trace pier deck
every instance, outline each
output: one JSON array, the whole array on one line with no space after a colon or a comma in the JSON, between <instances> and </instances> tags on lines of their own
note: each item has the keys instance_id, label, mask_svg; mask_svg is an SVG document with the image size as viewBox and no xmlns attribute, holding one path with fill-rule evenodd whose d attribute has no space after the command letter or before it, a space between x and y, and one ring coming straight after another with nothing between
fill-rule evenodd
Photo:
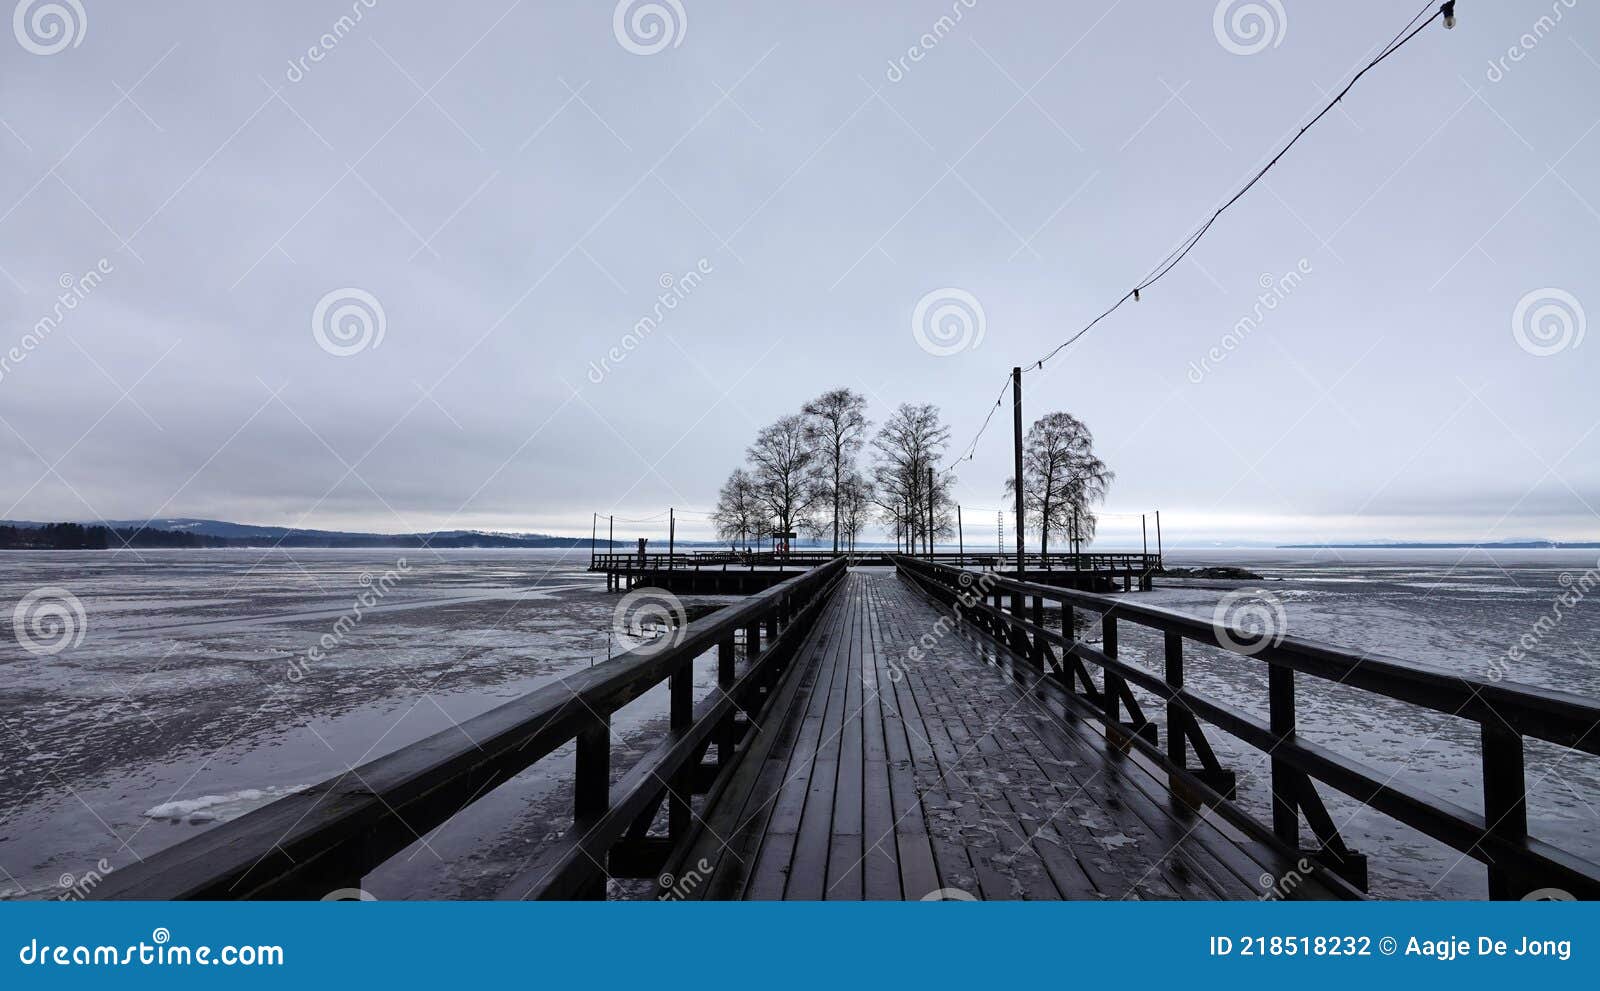
<instances>
[{"instance_id":1,"label":"pier deck","mask_svg":"<svg viewBox=\"0 0 1600 991\"><path fill-rule=\"evenodd\" d=\"M1240 899L1268 895L1262 875L1278 878L1294 870L1293 858L1251 841L1211 814L1196 814L1174 800L1163 773L1109 743L1104 734L1064 708L1041 673L1025 668L1014 672L973 634L949 630L931 647L912 653L922 635L943 627L940 610L891 569L856 569L849 574L797 655L799 691L775 728L775 745L757 767L739 769L751 780L743 801L723 801L714 808L684 863L715 865L703 897L765 899L916 899L969 896L984 899ZM1302 896L1336 897L1320 884L1307 883Z\"/></svg>"},{"instance_id":2,"label":"pier deck","mask_svg":"<svg viewBox=\"0 0 1600 991\"><path fill-rule=\"evenodd\" d=\"M1589 848L1568 849L1528 834L1525 738L1600 757L1600 703L1568 693L1481 678L1139 604L1138 596L1103 595L896 555L892 569L853 567L835 558L677 628L670 634L192 837L107 877L90 898L319 898L360 887L363 877L502 783L558 753L571 755L571 825L544 837L499 892L504 899L687 898L748 899L1210 899L1359 897L1368 886L1367 854L1348 847L1322 793L1330 789L1484 864L1490 898L1600 897L1600 867ZM1298 732L1297 685L1332 684L1474 724L1482 738L1482 812L1428 791L1402 774L1341 754ZM1186 668L1219 663L1265 667L1265 717L1197 691L1185 682ZM1224 766L1207 735L1221 732L1253 749L1270 785L1270 823L1236 801L1238 771ZM668 704L645 738L619 748L612 715L649 695Z\"/></svg>"}]
</instances>

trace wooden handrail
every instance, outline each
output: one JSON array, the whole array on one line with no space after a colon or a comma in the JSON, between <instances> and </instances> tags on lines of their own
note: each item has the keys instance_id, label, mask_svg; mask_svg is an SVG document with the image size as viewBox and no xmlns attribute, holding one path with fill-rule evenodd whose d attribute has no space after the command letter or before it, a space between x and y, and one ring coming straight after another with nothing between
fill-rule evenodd
<instances>
[{"instance_id":1,"label":"wooden handrail","mask_svg":"<svg viewBox=\"0 0 1600 991\"><path fill-rule=\"evenodd\" d=\"M671 789L675 803L700 790L698 761L713 740L733 750L742 731L736 716L759 705L761 693L781 671L804 630L847 571L840 558L686 625L668 646L647 645L549 685L436 734L221 825L109 876L91 895L97 899L189 899L320 898L337 889L358 887L363 876L492 789L568 742L578 741L573 839L619 804L653 815ZM635 767L616 804L609 784L610 714L666 680L672 687L669 737ZM570 897L604 895L604 877L586 856L579 861L562 861L540 881ZM691 693L694 660L709 651L718 652L719 693L696 709ZM736 635L744 636L744 672L736 672ZM618 837L610 834L599 861Z\"/></svg>"},{"instance_id":2,"label":"wooden handrail","mask_svg":"<svg viewBox=\"0 0 1600 991\"><path fill-rule=\"evenodd\" d=\"M1389 656L1352 652L1329 644L1285 636L1254 644L1245 631L1119 597L1072 590L959 569L902 556L894 559L900 571L1040 670L1048 659L1051 678L1084 711L1106 724L1108 736L1146 752L1176 775L1206 785L1215 801L1231 797L1233 778L1217 761L1199 726L1203 720L1271 757L1274 813L1273 834L1286 845L1298 847L1302 813L1321 844L1315 853L1337 871L1366 863L1343 844L1311 781L1319 781L1488 865L1491 898L1518 898L1540 888L1558 888L1580 897L1600 898L1600 864L1527 835L1522 738L1540 739L1591 754L1600 754L1600 704L1575 694L1508 682L1495 682ZM1296 672L1478 723L1483 740L1484 815L1396 780L1395 776L1298 737L1294 712L1294 676ZM1183 685L1183 642L1198 642L1265 665L1269 675L1268 722L1203 696ZM1117 659L1118 625L1125 620L1164 635L1164 669L1161 674ZM1129 683L1152 694L1167 707L1167 750L1156 746L1156 726L1144 718ZM1100 614L1102 635L1099 649L1075 638L1072 611L1079 607ZM1041 617L1044 600L1062 605L1062 633L1043 626ZM1104 674L1104 688L1094 685L1084 664L1097 666ZM1187 768L1187 744L1200 757L1202 768ZM1031 617L1019 605L1032 599Z\"/></svg>"}]
</instances>

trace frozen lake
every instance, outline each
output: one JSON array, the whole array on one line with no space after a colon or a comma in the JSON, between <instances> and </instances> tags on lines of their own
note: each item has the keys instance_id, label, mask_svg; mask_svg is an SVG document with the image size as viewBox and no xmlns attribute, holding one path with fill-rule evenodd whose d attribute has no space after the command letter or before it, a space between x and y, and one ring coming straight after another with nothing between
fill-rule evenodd
<instances>
[{"instance_id":1,"label":"frozen lake","mask_svg":"<svg viewBox=\"0 0 1600 991\"><path fill-rule=\"evenodd\" d=\"M83 640L61 653L40 656L20 649L8 621L0 638L0 665L8 688L0 699L0 897L50 897L103 862L115 869L281 795L382 755L628 648L612 632L613 597L586 571L587 550L522 551L298 550L11 553L0 556L0 601L7 609L41 586L69 589L84 605ZM1169 551L1170 564L1237 564L1265 575L1259 584L1282 604L1290 633L1481 675L1549 610L1563 580L1594 567L1594 551L1340 551ZM368 878L367 887L381 899L488 897L568 815L567 760L559 754L481 799ZM1475 725L1300 680L1305 733L1471 808L1480 808ZM1371 855L1375 894L1405 897L1482 897L1482 867L1323 789L1353 847ZM1534 833L1574 849L1600 850L1600 781L1592 758L1529 742L1527 773ZM1507 678L1600 697L1600 669L1593 656L1600 610L1583 601L1506 673ZM1264 714L1265 678L1252 660L1196 657L1187 668L1191 686L1250 711ZM1170 583L1136 600L1210 616L1216 601L1238 583ZM1212 730L1210 739L1241 774L1243 800L1264 810L1266 768L1259 755ZM624 739L641 740L665 710L659 692L629 707L617 720ZM1158 658L1154 643L1125 631L1123 656ZM382 597L354 623L347 618L358 595L378 588ZM312 662L308 650L336 632L337 645Z\"/></svg>"}]
</instances>

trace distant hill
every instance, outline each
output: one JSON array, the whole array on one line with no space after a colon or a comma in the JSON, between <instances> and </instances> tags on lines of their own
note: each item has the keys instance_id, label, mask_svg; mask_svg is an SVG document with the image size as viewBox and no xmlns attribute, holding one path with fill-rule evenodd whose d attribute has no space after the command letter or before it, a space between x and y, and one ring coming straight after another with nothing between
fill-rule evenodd
<instances>
[{"instance_id":1,"label":"distant hill","mask_svg":"<svg viewBox=\"0 0 1600 991\"><path fill-rule=\"evenodd\" d=\"M497 533L469 530L457 530L387 534L261 526L206 519L166 518L150 520L117 520L63 523L45 523L30 521L0 521L0 549L74 549L186 547L400 548L428 546L436 548L557 548L588 547L589 539L536 534ZM612 546L602 538L597 546Z\"/></svg>"}]
</instances>

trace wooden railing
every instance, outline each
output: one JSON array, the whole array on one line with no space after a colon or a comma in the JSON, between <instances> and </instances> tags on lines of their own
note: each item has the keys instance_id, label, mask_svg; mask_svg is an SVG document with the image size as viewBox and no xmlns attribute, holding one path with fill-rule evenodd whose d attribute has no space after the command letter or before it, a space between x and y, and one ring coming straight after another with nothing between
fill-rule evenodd
<instances>
[{"instance_id":1,"label":"wooden railing","mask_svg":"<svg viewBox=\"0 0 1600 991\"><path fill-rule=\"evenodd\" d=\"M1310 856L1356 885L1365 888L1365 859L1347 848L1315 787L1318 781L1487 865L1490 898L1515 899L1548 888L1586 899L1600 898L1600 864L1528 835L1523 738L1542 740L1593 755L1600 754L1600 704L1577 695L1507 682L1494 682L1410 662L1291 637L1260 637L1168 610L1132 604L1127 598L1084 593L897 556L897 568L970 624L1003 644L1058 685L1071 705L1104 723L1108 738L1145 753L1167 767L1175 790L1214 804L1234 797L1234 774L1223 768L1203 733L1202 720L1269 756L1271 780L1271 835L1290 849L1299 850L1302 814L1319 844ZM1298 735L1295 676L1300 674L1477 723L1482 744L1482 814L1400 781L1398 769L1378 770ZM1184 687L1185 642L1226 650L1266 667L1268 722ZM1119 626L1127 622L1162 634L1164 667L1161 675L1118 659ZM1167 742L1164 752L1130 685L1151 693L1166 709ZM1074 611L1078 607L1100 615L1101 642L1097 648L1074 637ZM1061 631L1044 626L1043 603L1060 603ZM1201 766L1187 766L1191 749ZM1103 673L1097 685L1087 666Z\"/></svg>"},{"instance_id":2,"label":"wooden railing","mask_svg":"<svg viewBox=\"0 0 1600 991\"><path fill-rule=\"evenodd\" d=\"M576 741L573 826L505 890L513 898L603 898L610 877L655 877L671 846L689 827L692 796L708 791L736 751L819 611L846 571L838 559L676 630L667 641L638 648L201 834L107 877L91 896L98 899L198 899L321 898L338 889L359 888L362 877L498 785L568 743ZM670 686L669 725L657 744L611 785L611 714L665 681ZM716 656L718 687L700 702L693 698L694 663L712 650ZM649 832L664 801L668 804L667 836ZM717 747L717 763L702 764L712 744Z\"/></svg>"},{"instance_id":3,"label":"wooden railing","mask_svg":"<svg viewBox=\"0 0 1600 991\"><path fill-rule=\"evenodd\" d=\"M786 552L717 550L682 552L598 552L592 555L590 571L629 571L742 567L814 567L838 557L830 551L798 550ZM1088 553L1052 552L1046 555L1035 552L1023 555L1027 571L1084 570L1148 575L1162 570L1161 555L1132 552L1100 552ZM1014 571L1017 563L1014 554L971 551L965 552L935 551L931 558L935 563ZM863 550L847 556L856 561L887 564L897 552L881 550ZM926 561L930 557L924 553L917 558Z\"/></svg>"}]
</instances>

